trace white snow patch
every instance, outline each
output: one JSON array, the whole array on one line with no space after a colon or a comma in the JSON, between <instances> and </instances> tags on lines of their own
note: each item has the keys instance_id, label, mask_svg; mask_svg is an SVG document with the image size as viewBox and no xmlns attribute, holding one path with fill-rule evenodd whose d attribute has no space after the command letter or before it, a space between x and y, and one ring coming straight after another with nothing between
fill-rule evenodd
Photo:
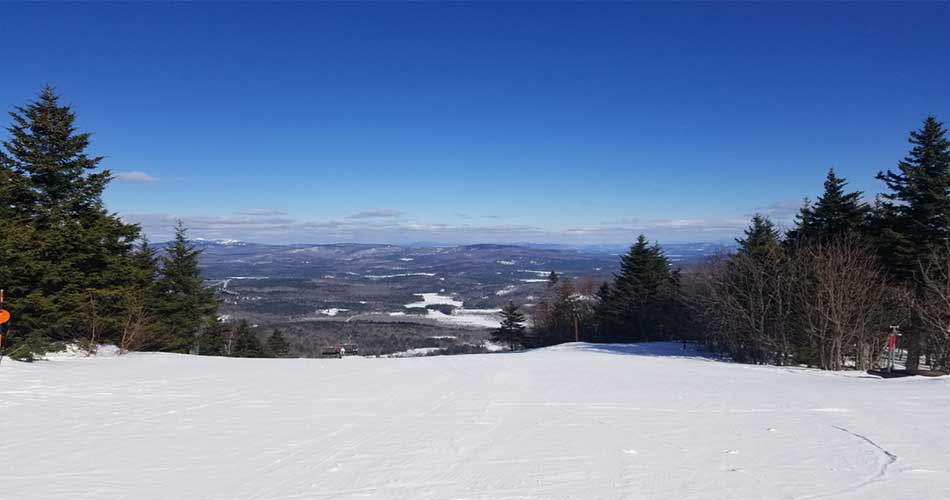
<instances>
[{"instance_id":1,"label":"white snow patch","mask_svg":"<svg viewBox=\"0 0 950 500\"><path fill-rule=\"evenodd\" d=\"M429 305L448 305L456 307L462 307L463 302L455 299L451 296L441 294L445 291L441 289L439 293L417 293L413 295L423 298L420 301L407 304L403 307L410 308L423 308Z\"/></svg>"},{"instance_id":2,"label":"white snow patch","mask_svg":"<svg viewBox=\"0 0 950 500\"><path fill-rule=\"evenodd\" d=\"M487 351L492 352L499 352L508 350L509 348L501 344L497 343L486 340L483 344L483 346Z\"/></svg>"},{"instance_id":3,"label":"white snow patch","mask_svg":"<svg viewBox=\"0 0 950 500\"><path fill-rule=\"evenodd\" d=\"M317 312L324 315L329 316L336 316L340 313L349 311L349 309L343 308L339 308L333 307L335 308L330 308L318 310Z\"/></svg>"},{"instance_id":4,"label":"white snow patch","mask_svg":"<svg viewBox=\"0 0 950 500\"><path fill-rule=\"evenodd\" d=\"M404 351L394 353L387 355L387 357L394 358L417 357L430 355L434 353L443 351L445 349L438 347L426 347L424 348L415 348Z\"/></svg>"},{"instance_id":5,"label":"white snow patch","mask_svg":"<svg viewBox=\"0 0 950 500\"><path fill-rule=\"evenodd\" d=\"M549 276L551 272L551 271L532 270L524 269L518 269L517 272L519 272L533 274L540 276Z\"/></svg>"},{"instance_id":6,"label":"white snow patch","mask_svg":"<svg viewBox=\"0 0 950 500\"><path fill-rule=\"evenodd\" d=\"M499 315L501 309L453 309L451 316L437 310L427 310L426 318L433 319L441 322L467 326L486 328L497 328L500 324L501 319Z\"/></svg>"},{"instance_id":7,"label":"white snow patch","mask_svg":"<svg viewBox=\"0 0 950 500\"><path fill-rule=\"evenodd\" d=\"M386 275L366 275L363 277L370 279L376 280L383 279L387 279L404 277L421 276L432 277L436 275L435 273L414 272L412 273L405 273Z\"/></svg>"},{"instance_id":8,"label":"white snow patch","mask_svg":"<svg viewBox=\"0 0 950 500\"><path fill-rule=\"evenodd\" d=\"M78 344L72 343L64 344L64 349L60 351L46 353L42 359L51 360L78 359L97 357L111 357L119 355L120 351L117 346L108 344L98 344L94 352L89 352L81 348Z\"/></svg>"},{"instance_id":9,"label":"white snow patch","mask_svg":"<svg viewBox=\"0 0 950 500\"><path fill-rule=\"evenodd\" d=\"M579 343L523 352L407 359L248 359L144 353L110 357L66 358L29 364L4 359L0 367L0 420L3 430L3 498L32 500L193 499L224 500L354 498L419 499L477 498L592 499L756 499L831 498L842 500L946 500L950 491L949 377L882 380L862 376L726 363L704 358L675 344L597 345Z\"/></svg>"}]
</instances>

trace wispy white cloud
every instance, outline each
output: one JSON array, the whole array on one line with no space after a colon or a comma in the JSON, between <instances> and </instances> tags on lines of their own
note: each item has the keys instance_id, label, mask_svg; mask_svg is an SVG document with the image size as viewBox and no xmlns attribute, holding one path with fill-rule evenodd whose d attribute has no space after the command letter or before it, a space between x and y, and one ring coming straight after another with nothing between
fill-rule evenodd
<instances>
[{"instance_id":1,"label":"wispy white cloud","mask_svg":"<svg viewBox=\"0 0 950 500\"><path fill-rule=\"evenodd\" d=\"M181 218L189 228L192 236L210 239L236 239L265 243L332 243L336 242L379 243L408 243L424 241L448 243L556 243L579 244L627 244L642 233L652 240L663 242L704 241L729 241L741 234L748 225L750 216L741 212L732 217L626 218L587 225L550 227L530 224L505 224L480 215L467 218L455 213L452 222L407 219L399 210L372 210L332 220L309 220L287 216L286 210L270 209L247 209L230 216L156 214L128 214L124 219L141 224L151 240L162 241L172 236L176 218ZM793 204L776 203L757 210L769 209L769 214L793 214Z\"/></svg>"},{"instance_id":2,"label":"wispy white cloud","mask_svg":"<svg viewBox=\"0 0 950 500\"><path fill-rule=\"evenodd\" d=\"M319 221L277 216L268 217L239 215L231 216L184 215L146 213L124 215L123 220L140 224L149 238L155 241L171 239L176 220L180 218L189 230L190 236L211 239L240 239L245 241L283 243L380 242L404 243L421 241L458 242L513 241L528 241L547 242L556 239L555 235L538 227L507 225L483 226L468 224L426 223L390 218L378 218L330 220Z\"/></svg>"},{"instance_id":3,"label":"wispy white cloud","mask_svg":"<svg viewBox=\"0 0 950 500\"><path fill-rule=\"evenodd\" d=\"M370 210L357 213L347 216L348 219L360 219L383 218L393 218L403 216L404 212L392 209L381 209L379 210Z\"/></svg>"},{"instance_id":4,"label":"wispy white cloud","mask_svg":"<svg viewBox=\"0 0 950 500\"><path fill-rule=\"evenodd\" d=\"M756 207L752 213L747 214L748 218L756 213L770 217L773 221L781 223L790 222L799 211L803 204L803 200L797 201L781 201L760 207Z\"/></svg>"},{"instance_id":5,"label":"wispy white cloud","mask_svg":"<svg viewBox=\"0 0 950 500\"><path fill-rule=\"evenodd\" d=\"M288 214L287 210L283 209L246 209L238 212L239 215L243 215L247 216L258 217L283 216Z\"/></svg>"},{"instance_id":6,"label":"wispy white cloud","mask_svg":"<svg viewBox=\"0 0 950 500\"><path fill-rule=\"evenodd\" d=\"M138 171L129 171L127 172L117 172L113 173L115 180L119 182L149 184L158 182L158 178L152 176L144 172Z\"/></svg>"}]
</instances>

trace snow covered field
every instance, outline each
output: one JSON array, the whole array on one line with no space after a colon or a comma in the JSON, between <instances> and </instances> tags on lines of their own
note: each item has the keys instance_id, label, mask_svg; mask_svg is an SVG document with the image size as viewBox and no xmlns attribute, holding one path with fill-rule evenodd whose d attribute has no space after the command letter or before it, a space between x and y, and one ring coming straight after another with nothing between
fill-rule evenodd
<instances>
[{"instance_id":1,"label":"snow covered field","mask_svg":"<svg viewBox=\"0 0 950 500\"><path fill-rule=\"evenodd\" d=\"M382 498L387 499L882 499L903 498L943 500L950 497L950 378L877 380L859 375L739 365L685 356L670 344L610 347L575 344L528 352L410 359L274 360L211 358L158 354L58 360L27 365L4 360L0 368L0 499L183 499L258 500Z\"/></svg>"}]
</instances>

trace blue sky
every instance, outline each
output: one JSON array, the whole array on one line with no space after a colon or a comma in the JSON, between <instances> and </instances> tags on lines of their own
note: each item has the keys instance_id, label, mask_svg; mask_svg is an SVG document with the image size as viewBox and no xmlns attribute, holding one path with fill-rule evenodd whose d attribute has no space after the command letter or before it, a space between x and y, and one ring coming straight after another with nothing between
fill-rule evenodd
<instances>
[{"instance_id":1,"label":"blue sky","mask_svg":"<svg viewBox=\"0 0 950 500\"><path fill-rule=\"evenodd\" d=\"M756 210L787 222L804 196L815 197L830 166L849 179L852 187L872 194L881 188L873 174L892 166L907 152L906 136L927 114L950 118L950 5L946 4L302 4L5 4L0 4L2 63L0 102L7 110L30 99L44 83L52 83L79 114L80 128L93 132L93 148L119 177L105 194L109 208L142 225L154 240L168 237L174 217L183 217L195 236L270 242L502 242L627 243L640 232L660 241L712 241L733 238Z\"/></svg>"}]
</instances>

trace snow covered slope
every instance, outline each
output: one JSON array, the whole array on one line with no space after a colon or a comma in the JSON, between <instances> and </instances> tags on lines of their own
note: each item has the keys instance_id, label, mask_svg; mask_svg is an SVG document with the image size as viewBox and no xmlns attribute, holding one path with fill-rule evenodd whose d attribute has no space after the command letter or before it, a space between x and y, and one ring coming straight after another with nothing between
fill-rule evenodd
<instances>
[{"instance_id":1,"label":"snow covered slope","mask_svg":"<svg viewBox=\"0 0 950 500\"><path fill-rule=\"evenodd\" d=\"M4 360L0 370L0 499L148 499L257 500L382 498L387 499L839 499L950 499L950 379L878 380L850 374L736 365L683 355L673 345L603 346L576 344L522 353L404 359L254 360L147 354L91 359L64 359L27 365Z\"/></svg>"}]
</instances>

